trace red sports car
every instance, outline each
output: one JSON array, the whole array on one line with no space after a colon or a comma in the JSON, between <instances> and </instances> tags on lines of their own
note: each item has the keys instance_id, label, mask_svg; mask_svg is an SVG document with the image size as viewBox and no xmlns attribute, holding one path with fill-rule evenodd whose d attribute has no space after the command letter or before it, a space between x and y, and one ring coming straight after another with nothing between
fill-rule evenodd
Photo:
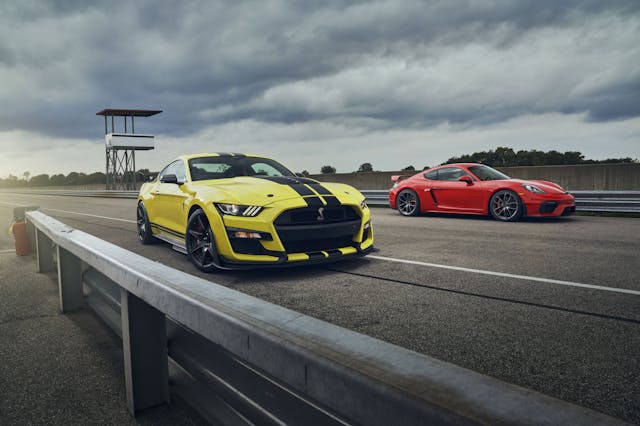
<instances>
[{"instance_id":1,"label":"red sports car","mask_svg":"<svg viewBox=\"0 0 640 426\"><path fill-rule=\"evenodd\" d=\"M513 179L494 169L485 165L472 163L450 164L432 168L411 176L392 176L394 184L388 195L391 208L396 209L406 217L428 212L491 215L494 219L502 221L515 221L524 216L565 216L575 212L575 198L557 184L546 181Z\"/></svg>"}]
</instances>

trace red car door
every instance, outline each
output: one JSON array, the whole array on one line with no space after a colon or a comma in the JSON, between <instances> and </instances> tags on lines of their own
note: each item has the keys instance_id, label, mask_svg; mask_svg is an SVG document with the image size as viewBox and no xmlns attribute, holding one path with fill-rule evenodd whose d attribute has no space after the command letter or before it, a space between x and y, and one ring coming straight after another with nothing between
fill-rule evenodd
<instances>
[{"instance_id":1,"label":"red car door","mask_svg":"<svg viewBox=\"0 0 640 426\"><path fill-rule=\"evenodd\" d=\"M469 175L464 169L456 167L446 167L438 169L438 180L434 182L432 188L433 196L437 201L437 206L439 210L446 211L456 211L462 213L481 213L483 210L483 190L476 180ZM460 181L460 176L468 176L471 180L470 182Z\"/></svg>"}]
</instances>

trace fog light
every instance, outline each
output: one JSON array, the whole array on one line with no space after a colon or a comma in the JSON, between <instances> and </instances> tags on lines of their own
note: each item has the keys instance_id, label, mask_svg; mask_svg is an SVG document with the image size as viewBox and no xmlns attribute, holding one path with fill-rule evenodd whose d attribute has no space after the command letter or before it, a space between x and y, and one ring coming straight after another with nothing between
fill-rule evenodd
<instances>
[{"instance_id":1,"label":"fog light","mask_svg":"<svg viewBox=\"0 0 640 426\"><path fill-rule=\"evenodd\" d=\"M365 230L370 228L371 223L369 222L371 221L369 221L365 223L364 228Z\"/></svg>"},{"instance_id":2,"label":"fog light","mask_svg":"<svg viewBox=\"0 0 640 426\"><path fill-rule=\"evenodd\" d=\"M256 239L262 239L262 237L259 233L253 232L237 231L232 234L235 238Z\"/></svg>"}]
</instances>

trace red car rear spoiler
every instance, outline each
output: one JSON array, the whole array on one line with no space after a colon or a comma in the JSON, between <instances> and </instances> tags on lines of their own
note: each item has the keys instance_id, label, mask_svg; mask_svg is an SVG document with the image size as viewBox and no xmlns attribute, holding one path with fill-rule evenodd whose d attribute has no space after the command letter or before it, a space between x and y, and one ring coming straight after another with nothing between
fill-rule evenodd
<instances>
[{"instance_id":1,"label":"red car rear spoiler","mask_svg":"<svg viewBox=\"0 0 640 426\"><path fill-rule=\"evenodd\" d=\"M391 181L394 183L398 183L402 181L411 177L411 175L395 175L391 176Z\"/></svg>"}]
</instances>

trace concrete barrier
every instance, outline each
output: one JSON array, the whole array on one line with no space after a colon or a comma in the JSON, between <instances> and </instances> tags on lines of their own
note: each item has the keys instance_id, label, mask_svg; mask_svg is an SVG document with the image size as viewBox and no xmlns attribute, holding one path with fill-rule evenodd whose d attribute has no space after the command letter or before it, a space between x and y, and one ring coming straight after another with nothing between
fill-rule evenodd
<instances>
[{"instance_id":1,"label":"concrete barrier","mask_svg":"<svg viewBox=\"0 0 640 426\"><path fill-rule=\"evenodd\" d=\"M596 191L619 191L640 190L640 163L627 163L623 164L599 164L577 165L543 166L512 167L498 168L502 172L513 178L547 180L557 183L571 191L581 190ZM357 188L373 190L390 188L392 184L390 179L392 175L403 174L412 175L419 172L395 172L362 172L310 175L311 178L327 182L331 181L348 184Z\"/></svg>"}]
</instances>

